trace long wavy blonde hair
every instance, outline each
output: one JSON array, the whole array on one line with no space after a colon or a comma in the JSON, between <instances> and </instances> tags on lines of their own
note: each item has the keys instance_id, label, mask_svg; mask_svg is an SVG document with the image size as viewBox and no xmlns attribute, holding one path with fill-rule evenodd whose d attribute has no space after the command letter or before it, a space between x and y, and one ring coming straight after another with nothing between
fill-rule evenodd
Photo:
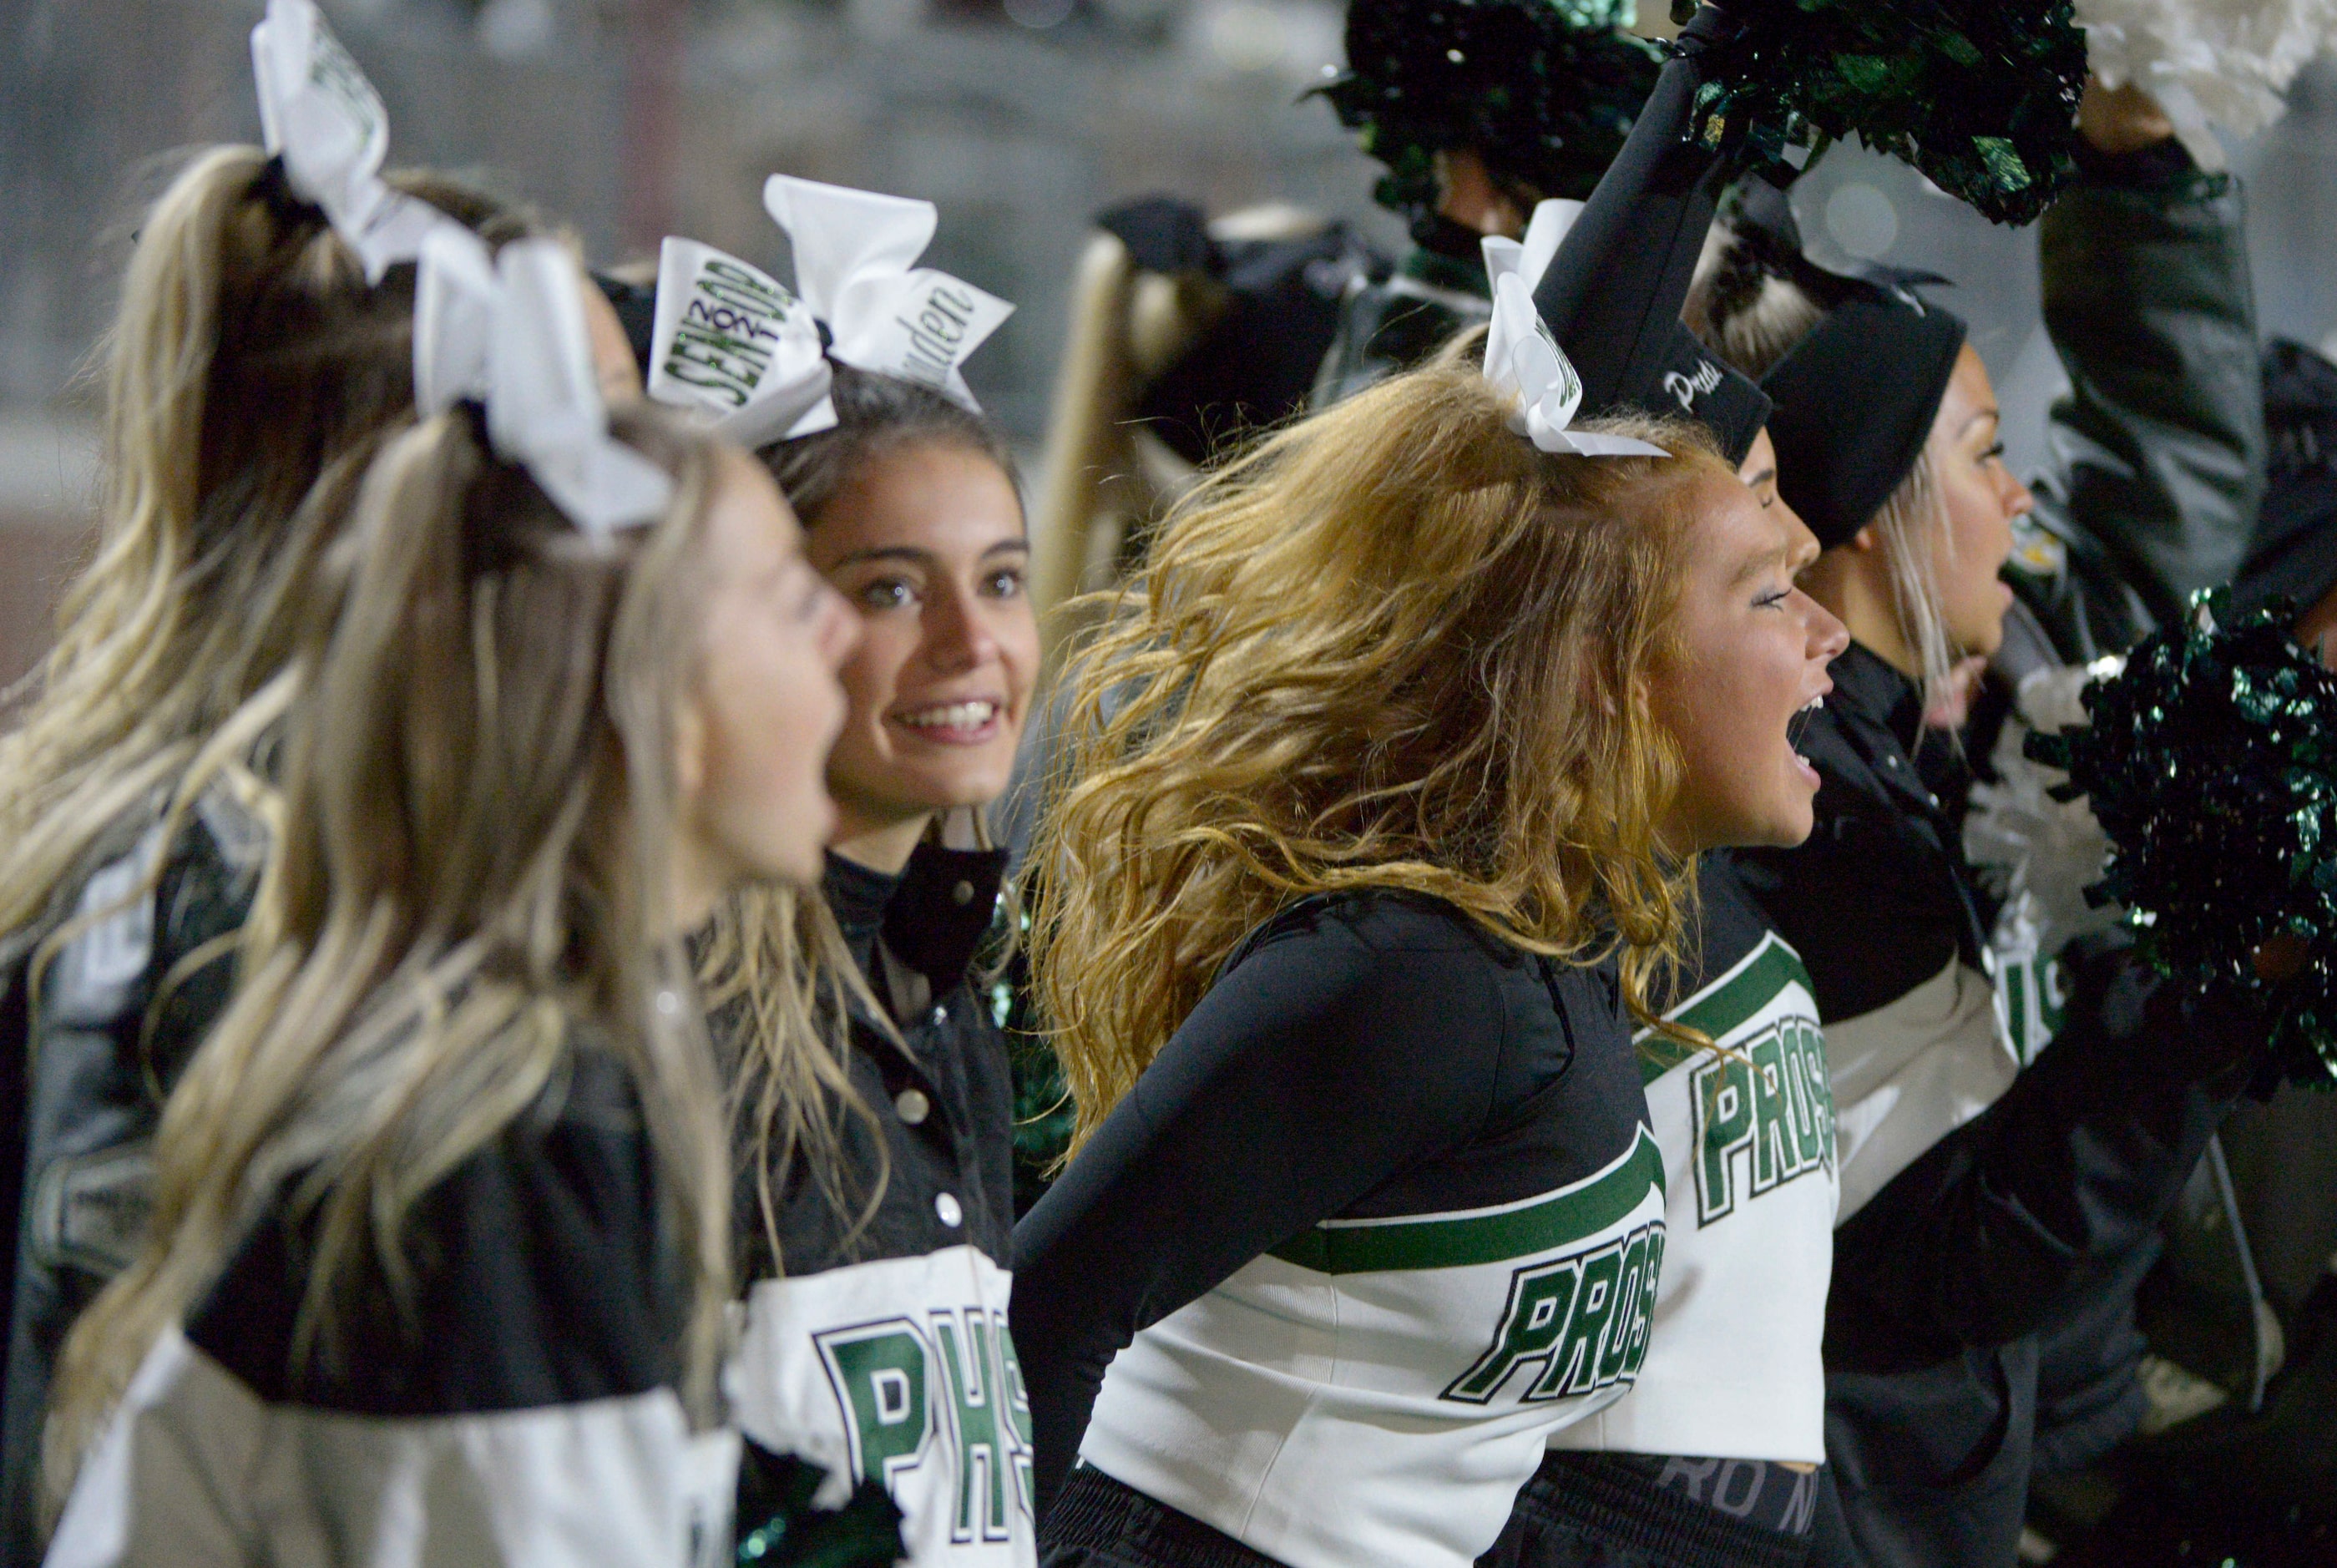
<instances>
[{"instance_id":1,"label":"long wavy blonde hair","mask_svg":"<svg viewBox=\"0 0 2337 1568\"><path fill-rule=\"evenodd\" d=\"M407 1222L432 1187L495 1137L573 1065L580 1028L618 1057L638 1090L693 1309L679 1356L688 1403L709 1416L729 1268L728 1161L720 1085L671 909L675 792L672 716L700 642L695 609L709 586L701 547L716 453L642 410L618 417L617 434L675 474L678 494L663 519L597 544L569 524L525 475L486 453L473 412L456 409L395 439L373 466L342 554L346 587L311 614L284 745L284 833L249 936L242 985L168 1103L157 1139L155 1212L142 1252L76 1325L64 1348L44 1451L51 1503L61 1501L85 1446L156 1338L197 1303L256 1216L279 1204L317 1236L296 1337L296 1369L336 1363L343 1323L385 1304L411 1313Z\"/></svg>"},{"instance_id":2,"label":"long wavy blonde hair","mask_svg":"<svg viewBox=\"0 0 2337 1568\"><path fill-rule=\"evenodd\" d=\"M1209 985L1216 968L1247 931L1298 896L1357 887L1409 889L1448 901L1504 942L1576 961L1620 944L1624 993L1634 1016L1655 1025L1648 996L1682 943L1687 877L1658 848L1658 825L1681 780L1679 755L1650 708L1651 676L1676 650L1669 627L1699 481L1731 472L1699 427L1629 416L1585 425L1654 441L1673 457L1588 459L1543 454L1506 426L1506 410L1475 367L1459 359L1396 377L1278 434L1206 482L1171 514L1143 574L1105 609L1100 632L1075 658L1067 762L1033 850L1035 982L1079 1109L1075 1149L1129 1089Z\"/></svg>"},{"instance_id":3,"label":"long wavy blonde hair","mask_svg":"<svg viewBox=\"0 0 2337 1568\"><path fill-rule=\"evenodd\" d=\"M34 921L101 835L125 815L184 787L196 755L282 672L299 617L314 596L316 570L382 436L411 418L412 268L397 268L376 288L318 211L290 197L258 147L220 145L196 154L145 213L103 354L104 407L97 553L68 589L59 613L60 639L21 695L24 709L0 744L0 932ZM523 232L524 221L480 194L435 175L401 174L394 181L498 242ZM258 731L280 710L280 690L244 718Z\"/></svg>"}]
</instances>

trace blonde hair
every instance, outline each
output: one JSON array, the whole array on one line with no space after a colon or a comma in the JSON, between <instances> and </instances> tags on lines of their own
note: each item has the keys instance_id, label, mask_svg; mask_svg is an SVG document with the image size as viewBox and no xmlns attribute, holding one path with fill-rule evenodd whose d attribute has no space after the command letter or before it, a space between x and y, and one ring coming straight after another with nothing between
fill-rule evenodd
<instances>
[{"instance_id":1,"label":"blonde hair","mask_svg":"<svg viewBox=\"0 0 2337 1568\"><path fill-rule=\"evenodd\" d=\"M1723 222L1713 225L1683 311L1683 319L1697 338L1741 373L1757 380L1765 377L1825 318L1829 309L1798 281L1778 275L1760 255L1762 247ZM1935 552L1953 546L1934 459L1927 446L1872 520L1891 583L1893 607L1901 635L1917 658L1926 701L1941 694L1958 657L1947 632Z\"/></svg>"},{"instance_id":2,"label":"blonde hair","mask_svg":"<svg viewBox=\"0 0 2337 1568\"><path fill-rule=\"evenodd\" d=\"M853 1004L881 1027L885 1016L821 895L768 884L738 888L718 906L698 952L697 975L731 1073L730 1097L738 1158L750 1176L765 1245L773 1266L785 1272L778 1219L782 1191L798 1177L850 1223L843 1241L848 1249L874 1217L889 1178L889 1153L879 1122L852 1084L850 1021ZM865 1185L856 1183L845 1156L846 1119L857 1117L874 1133L877 1165Z\"/></svg>"},{"instance_id":3,"label":"blonde hair","mask_svg":"<svg viewBox=\"0 0 2337 1568\"><path fill-rule=\"evenodd\" d=\"M626 1067L639 1093L692 1308L680 1356L685 1400L708 1416L729 1269L728 1164L719 1085L670 909L675 803L671 715L699 648L694 607L708 587L700 546L716 459L713 448L639 411L619 416L617 434L675 475L678 493L664 518L601 544L569 524L525 475L486 454L472 410L455 410L396 438L372 466L340 557L347 583L301 637L302 687L284 738L284 832L247 940L243 984L167 1105L157 1139L155 1212L140 1254L75 1326L64 1351L45 1451L52 1502L62 1498L88 1441L160 1332L184 1318L258 1215L281 1205L318 1237L295 1335L295 1367L339 1357L341 1324L379 1300L411 1314L407 1224L425 1193L563 1080L585 1028Z\"/></svg>"},{"instance_id":4,"label":"blonde hair","mask_svg":"<svg viewBox=\"0 0 2337 1568\"><path fill-rule=\"evenodd\" d=\"M189 771L201 747L281 671L321 559L382 436L411 417L411 268L396 269L376 288L317 210L291 198L260 149L221 145L198 153L145 214L103 353L103 490L96 554L62 602L59 641L38 671L19 724L0 741L0 931L34 922L108 827L175 790L181 806L200 786ZM486 199L435 176L401 175L395 182L500 242L523 226Z\"/></svg>"},{"instance_id":5,"label":"blonde hair","mask_svg":"<svg viewBox=\"0 0 2337 1568\"><path fill-rule=\"evenodd\" d=\"M1168 519L1149 563L1073 665L1068 763L1032 853L1034 977L1079 1110L1076 1148L1129 1088L1208 986L1216 967L1247 932L1296 897L1342 888L1400 888L1437 897L1514 946L1575 962L1619 945L1624 995L1635 1018L1657 1025L1648 999L1682 943L1687 878L1658 848L1657 828L1682 779L1679 754L1651 709L1650 674L1677 651L1670 628L1698 483L1733 475L1704 431L1680 422L1622 416L1585 426L1653 440L1674 456L1593 460L1544 454L1507 428L1505 407L1474 367L1452 355L1288 427L1205 482Z\"/></svg>"}]
</instances>

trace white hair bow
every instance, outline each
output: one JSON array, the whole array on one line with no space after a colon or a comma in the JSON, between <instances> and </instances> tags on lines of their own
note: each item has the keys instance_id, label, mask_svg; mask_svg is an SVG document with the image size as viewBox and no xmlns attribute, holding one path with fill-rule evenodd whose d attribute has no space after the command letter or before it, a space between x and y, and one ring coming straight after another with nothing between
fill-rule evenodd
<instances>
[{"instance_id":1,"label":"white hair bow","mask_svg":"<svg viewBox=\"0 0 2337 1568\"><path fill-rule=\"evenodd\" d=\"M312 0L269 0L266 15L250 37L264 146L280 159L293 192L322 210L337 233L357 252L374 283L395 263L416 257L428 232L453 221L429 205L393 190L378 175L389 144L386 109L370 82L327 26Z\"/></svg>"},{"instance_id":2,"label":"white hair bow","mask_svg":"<svg viewBox=\"0 0 2337 1568\"><path fill-rule=\"evenodd\" d=\"M934 204L777 175L765 182L766 209L790 238L798 289L814 315L829 326L832 358L861 369L927 385L971 409L979 409L959 369L964 361L1013 312L1014 306L937 270L912 266L934 237L938 219Z\"/></svg>"},{"instance_id":3,"label":"white hair bow","mask_svg":"<svg viewBox=\"0 0 2337 1568\"><path fill-rule=\"evenodd\" d=\"M934 204L775 174L765 183L765 208L789 237L800 297L739 259L695 241L668 238L661 250L647 389L651 397L709 413L721 433L750 447L834 427L829 361L928 386L978 412L959 367L1012 313L1013 306L939 270L912 266L936 231Z\"/></svg>"},{"instance_id":4,"label":"white hair bow","mask_svg":"<svg viewBox=\"0 0 2337 1568\"><path fill-rule=\"evenodd\" d=\"M662 514L674 494L672 477L638 451L611 438L593 364L578 267L562 247L546 239L513 242L494 258L469 230L448 223L426 237L422 246L415 320L416 406L427 416L466 398L484 404L490 443L498 456L523 465L561 511L583 532L597 535L652 522Z\"/></svg>"},{"instance_id":5,"label":"white hair bow","mask_svg":"<svg viewBox=\"0 0 2337 1568\"><path fill-rule=\"evenodd\" d=\"M1575 434L1569 428L1584 397L1581 381L1533 305L1532 290L1582 204L1553 201L1539 203L1523 243L1499 237L1485 238L1481 245L1493 295L1491 318L1484 348L1483 374L1490 384L1514 401L1509 426L1544 452L1594 456L1669 456L1664 449L1633 438L1597 434Z\"/></svg>"},{"instance_id":6,"label":"white hair bow","mask_svg":"<svg viewBox=\"0 0 2337 1568\"><path fill-rule=\"evenodd\" d=\"M669 236L662 243L646 387L651 398L709 414L719 433L749 448L834 426L835 416L828 399L831 377L817 323L807 305L774 279L745 261L696 241Z\"/></svg>"},{"instance_id":7,"label":"white hair bow","mask_svg":"<svg viewBox=\"0 0 2337 1568\"><path fill-rule=\"evenodd\" d=\"M1548 199L1536 203L1521 240L1490 235L1481 239L1481 247L1490 279L1510 270L1521 275L1530 293L1536 288L1564 238L1584 209L1585 202L1569 199Z\"/></svg>"}]
</instances>

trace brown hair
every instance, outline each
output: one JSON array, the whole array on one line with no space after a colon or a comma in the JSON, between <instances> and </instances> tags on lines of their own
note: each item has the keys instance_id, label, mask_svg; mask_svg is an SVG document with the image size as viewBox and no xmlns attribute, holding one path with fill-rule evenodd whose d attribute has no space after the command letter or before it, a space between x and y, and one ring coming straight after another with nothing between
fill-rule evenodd
<instances>
[{"instance_id":1,"label":"brown hair","mask_svg":"<svg viewBox=\"0 0 2337 1568\"><path fill-rule=\"evenodd\" d=\"M991 459L1006 476L1019 496L1022 483L1011 444L994 422L924 384L835 364L831 397L838 422L831 429L766 446L759 452L807 531L812 528L871 460L904 448L930 445L959 448Z\"/></svg>"},{"instance_id":2,"label":"brown hair","mask_svg":"<svg viewBox=\"0 0 2337 1568\"><path fill-rule=\"evenodd\" d=\"M1670 628L1698 483L1731 473L1704 431L1681 422L1621 416L1583 426L1649 439L1673 456L1589 459L1542 453L1507 426L1508 409L1466 358L1450 355L1286 429L1211 477L1170 514L1142 576L1117 599L1074 664L1068 764L1034 848L1034 976L1076 1099L1083 1141L1161 1048L1241 936L1296 897L1358 887L1410 889L1447 900L1505 943L1574 961L1619 944L1627 1004L1648 1025L1650 985L1682 941L1687 878L1657 848L1657 827L1679 784L1680 759L1651 708L1650 674L1674 649Z\"/></svg>"}]
</instances>

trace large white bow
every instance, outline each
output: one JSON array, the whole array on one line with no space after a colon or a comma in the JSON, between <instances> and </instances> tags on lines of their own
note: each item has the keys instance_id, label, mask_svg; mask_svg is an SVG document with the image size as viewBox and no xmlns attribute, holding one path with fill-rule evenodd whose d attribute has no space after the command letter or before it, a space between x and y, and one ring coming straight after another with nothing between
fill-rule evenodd
<instances>
[{"instance_id":1,"label":"large white bow","mask_svg":"<svg viewBox=\"0 0 2337 1568\"><path fill-rule=\"evenodd\" d=\"M468 397L484 405L490 444L501 457L524 466L542 489L579 528L593 535L654 522L670 502L674 482L661 467L611 436L592 360L578 265L558 243L544 239L507 243L496 257L469 230L447 223L427 236L422 246L414 328L416 406L425 416Z\"/></svg>"},{"instance_id":2,"label":"large white bow","mask_svg":"<svg viewBox=\"0 0 2337 1568\"><path fill-rule=\"evenodd\" d=\"M1498 236L1483 239L1481 247L1494 300L1484 349L1483 372L1489 383L1514 401L1509 426L1544 452L1595 456L1669 456L1663 449L1630 437L1573 433L1569 427L1585 395L1581 381L1533 305L1532 291L1583 204L1561 200L1539 202L1522 243Z\"/></svg>"},{"instance_id":3,"label":"large white bow","mask_svg":"<svg viewBox=\"0 0 2337 1568\"><path fill-rule=\"evenodd\" d=\"M799 297L744 260L695 241L669 237L662 244L647 386L650 397L709 413L719 432L750 447L832 428L837 421L830 397L830 360L931 387L972 410L979 410L959 367L1012 313L1013 306L939 270L912 266L936 231L934 204L775 174L765 184L766 209L790 238Z\"/></svg>"},{"instance_id":4,"label":"large white bow","mask_svg":"<svg viewBox=\"0 0 2337 1568\"><path fill-rule=\"evenodd\" d=\"M774 279L745 261L696 241L669 236L662 243L646 387L651 398L709 413L720 434L749 448L834 426L836 419L828 397L831 377L816 322L809 307Z\"/></svg>"},{"instance_id":5,"label":"large white bow","mask_svg":"<svg viewBox=\"0 0 2337 1568\"><path fill-rule=\"evenodd\" d=\"M969 355L1012 314L1014 306L944 272L913 265L936 232L937 214L933 204L775 174L765 183L764 201L770 216L790 235L798 290L815 316L830 328L832 358L865 370L927 385L971 409L979 409L959 369Z\"/></svg>"},{"instance_id":6,"label":"large white bow","mask_svg":"<svg viewBox=\"0 0 2337 1568\"><path fill-rule=\"evenodd\" d=\"M385 108L375 88L326 24L312 0L269 0L268 11L250 38L264 146L281 160L292 191L322 210L335 230L360 258L370 281L377 282L391 265L417 256L427 233L452 221L434 208L392 189L379 176L390 136Z\"/></svg>"}]
</instances>

